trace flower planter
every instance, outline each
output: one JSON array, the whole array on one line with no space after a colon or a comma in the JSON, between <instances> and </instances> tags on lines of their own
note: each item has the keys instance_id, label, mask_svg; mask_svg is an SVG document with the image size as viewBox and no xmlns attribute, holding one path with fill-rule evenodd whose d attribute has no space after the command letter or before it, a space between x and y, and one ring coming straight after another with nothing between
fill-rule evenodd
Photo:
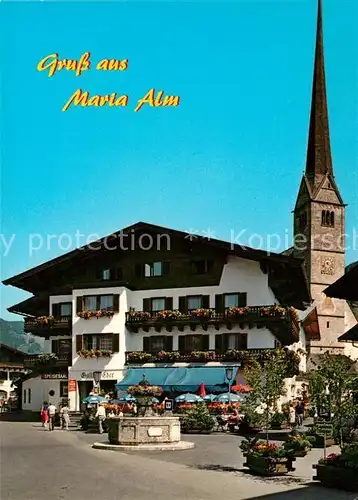
<instances>
[{"instance_id":1,"label":"flower planter","mask_svg":"<svg viewBox=\"0 0 358 500\"><path fill-rule=\"evenodd\" d=\"M333 488L342 489L348 491L354 492L358 492L358 476L357 469L340 467L325 465L318 464L313 466L316 470L317 474L312 478L321 482L324 486Z\"/></svg>"},{"instance_id":2,"label":"flower planter","mask_svg":"<svg viewBox=\"0 0 358 500\"><path fill-rule=\"evenodd\" d=\"M296 470L292 466L292 464L295 459L293 458L275 458L269 457L255 456L249 453L246 457L246 461L245 465L252 471L259 475L266 476L279 476L286 475L288 472Z\"/></svg>"}]
</instances>

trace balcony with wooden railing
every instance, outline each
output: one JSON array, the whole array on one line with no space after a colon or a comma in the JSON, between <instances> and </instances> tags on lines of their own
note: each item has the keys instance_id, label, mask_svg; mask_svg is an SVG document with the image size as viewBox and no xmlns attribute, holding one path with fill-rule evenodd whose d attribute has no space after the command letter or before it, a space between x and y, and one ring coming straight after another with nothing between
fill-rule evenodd
<instances>
[{"instance_id":1,"label":"balcony with wooden railing","mask_svg":"<svg viewBox=\"0 0 358 500\"><path fill-rule=\"evenodd\" d=\"M32 333L39 336L60 335L67 335L71 334L72 330L72 315L67 316L61 316L57 317L51 316L45 316L33 317L25 318L24 331L27 333Z\"/></svg>"},{"instance_id":2,"label":"balcony with wooden railing","mask_svg":"<svg viewBox=\"0 0 358 500\"><path fill-rule=\"evenodd\" d=\"M273 349L250 349L244 350L228 349L224 352L223 351L211 350L179 351L161 351L157 352L135 351L127 351L125 354L125 360L126 364L136 364L138 365L146 363L174 363L178 362L191 363L204 363L216 361L217 362L241 362L248 358L253 359L258 358L273 351Z\"/></svg>"},{"instance_id":3,"label":"balcony with wooden railing","mask_svg":"<svg viewBox=\"0 0 358 500\"><path fill-rule=\"evenodd\" d=\"M246 349L242 350L232 349L228 349L224 351L215 350L191 351L161 351L157 352L131 351L125 353L125 361L126 365L134 365L141 366L147 363L152 363L156 365L177 363L196 364L216 362L226 364L239 363L242 367L248 362L255 360L263 364L269 357L281 352L287 363L287 376L290 377L299 374L300 357L299 353L287 348L273 348L271 349Z\"/></svg>"},{"instance_id":4,"label":"balcony with wooden railing","mask_svg":"<svg viewBox=\"0 0 358 500\"><path fill-rule=\"evenodd\" d=\"M243 329L255 327L260 328L265 327L271 331L283 345L289 345L299 340L299 331L300 327L298 315L295 309L290 307L283 307L276 305L270 305L268 306L259 306L231 307L222 312L212 309L197 309L184 313L177 310L156 312L138 311L133 310L126 313L126 325L129 331L136 333L141 329L147 332L152 328L159 333L163 328L170 332L174 327L181 331L188 325L193 332L198 328L206 331L211 324L217 331L224 325L229 331L236 325Z\"/></svg>"},{"instance_id":5,"label":"balcony with wooden railing","mask_svg":"<svg viewBox=\"0 0 358 500\"><path fill-rule=\"evenodd\" d=\"M63 354L49 353L51 354L28 355L24 357L24 367L28 369L33 369L40 372L44 372L68 367L72 365L72 358L71 354L61 355Z\"/></svg>"}]
</instances>

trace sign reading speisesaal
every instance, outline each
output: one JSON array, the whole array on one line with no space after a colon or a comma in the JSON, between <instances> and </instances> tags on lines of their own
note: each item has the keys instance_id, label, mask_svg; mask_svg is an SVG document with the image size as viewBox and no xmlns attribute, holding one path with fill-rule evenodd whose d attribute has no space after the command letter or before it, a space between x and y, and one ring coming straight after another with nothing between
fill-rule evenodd
<instances>
[{"instance_id":1,"label":"sign reading speisesaal","mask_svg":"<svg viewBox=\"0 0 358 500\"><path fill-rule=\"evenodd\" d=\"M37 65L37 70L41 72L48 71L48 77L53 77L57 72L65 70L73 72L76 77L81 76L83 72L90 70L92 65L90 52L83 53L79 60L67 59L60 59L59 54L55 53L49 55L43 58ZM91 97L89 92L78 88L71 96L63 106L62 111L67 111L71 106L75 106L90 107L88 106L101 107L105 106L112 107L127 107L129 100L129 96L125 94L120 95L115 92L104 95L92 95ZM137 101L134 111L137 112L145 105L152 107L177 107L180 103L180 96L174 95L165 95L163 90L156 91L155 88L151 88L144 96ZM109 71L122 72L128 69L129 59L120 60L114 59L102 59L94 66L96 71Z\"/></svg>"}]
</instances>

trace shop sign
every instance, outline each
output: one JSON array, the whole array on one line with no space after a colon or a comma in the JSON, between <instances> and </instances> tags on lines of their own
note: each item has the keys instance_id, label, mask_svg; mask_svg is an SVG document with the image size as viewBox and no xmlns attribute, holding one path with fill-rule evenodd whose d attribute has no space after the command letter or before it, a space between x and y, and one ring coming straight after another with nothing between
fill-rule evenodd
<instances>
[{"instance_id":1,"label":"shop sign","mask_svg":"<svg viewBox=\"0 0 358 500\"><path fill-rule=\"evenodd\" d=\"M68 380L68 392L76 392L77 390L77 381L73 379L69 379L71 380Z\"/></svg>"},{"instance_id":2,"label":"shop sign","mask_svg":"<svg viewBox=\"0 0 358 500\"><path fill-rule=\"evenodd\" d=\"M49 374L43 374L41 375L41 379L50 380L66 380L68 379L68 375L65 373L51 373Z\"/></svg>"},{"instance_id":3,"label":"shop sign","mask_svg":"<svg viewBox=\"0 0 358 500\"><path fill-rule=\"evenodd\" d=\"M115 372L107 371L103 371L101 374L101 380L117 380L117 377ZM94 377L93 376L93 372L82 372L80 375L80 379L83 380L90 380L92 381Z\"/></svg>"}]
</instances>

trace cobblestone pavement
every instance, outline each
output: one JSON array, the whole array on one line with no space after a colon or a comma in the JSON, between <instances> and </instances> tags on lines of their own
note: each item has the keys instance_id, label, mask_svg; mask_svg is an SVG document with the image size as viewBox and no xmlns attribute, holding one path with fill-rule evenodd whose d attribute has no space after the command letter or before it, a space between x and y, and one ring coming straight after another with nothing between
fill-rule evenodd
<instances>
[{"instance_id":1,"label":"cobblestone pavement","mask_svg":"<svg viewBox=\"0 0 358 500\"><path fill-rule=\"evenodd\" d=\"M1 500L46 500L50 497L61 500L166 500L171 497L180 500L215 500L222 498L229 500L261 499L266 500L314 500L355 500L357 495L323 488L311 482L312 473L311 464L317 459L314 455L303 465L305 458L293 477L261 479L250 475L242 470L242 461L238 446L240 438L228 435L190 436L197 446L192 450L157 453L123 453L91 449L91 444L106 437L74 431L69 432L57 430L51 433L45 430L38 424L0 422L1 446Z\"/></svg>"}]
</instances>

